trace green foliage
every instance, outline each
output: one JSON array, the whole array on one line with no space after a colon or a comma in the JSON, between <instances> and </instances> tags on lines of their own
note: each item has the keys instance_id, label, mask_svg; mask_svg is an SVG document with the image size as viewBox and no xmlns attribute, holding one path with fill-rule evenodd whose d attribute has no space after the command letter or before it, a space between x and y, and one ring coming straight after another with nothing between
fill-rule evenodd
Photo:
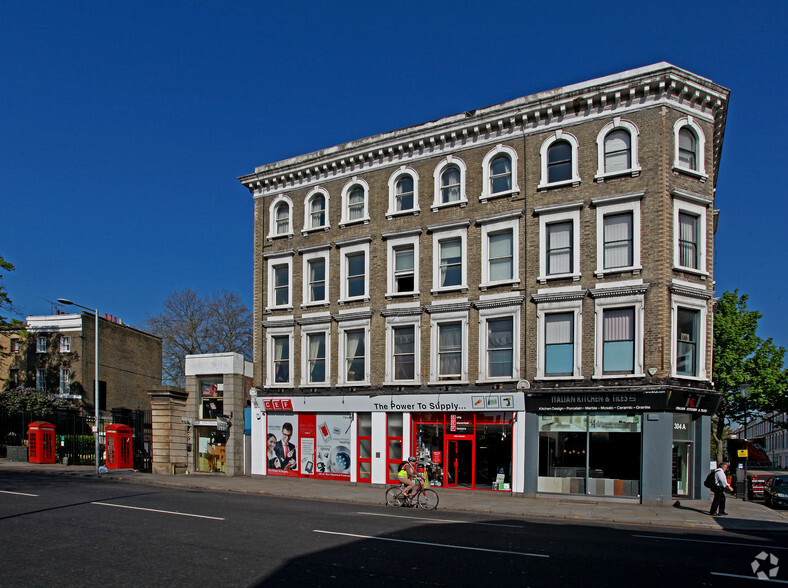
<instances>
[{"instance_id":1,"label":"green foliage","mask_svg":"<svg viewBox=\"0 0 788 588\"><path fill-rule=\"evenodd\" d=\"M10 414L22 413L27 411L42 414L50 413L56 408L67 406L67 403L64 399L58 398L54 395L33 388L29 388L22 386L0 391L0 409L4 409Z\"/></svg>"},{"instance_id":2,"label":"green foliage","mask_svg":"<svg viewBox=\"0 0 788 588\"><path fill-rule=\"evenodd\" d=\"M722 459L723 441L726 435L725 426L731 422L742 422L746 413L767 412L780 409L784 405L788 386L788 371L784 367L785 348L775 345L772 339L761 339L757 334L758 321L763 317L760 312L747 309L748 295L735 292L725 292L718 302L714 319L713 378L715 387L723 396L713 429L718 461ZM749 396L745 399L740 390L746 381L751 385Z\"/></svg>"}]
</instances>

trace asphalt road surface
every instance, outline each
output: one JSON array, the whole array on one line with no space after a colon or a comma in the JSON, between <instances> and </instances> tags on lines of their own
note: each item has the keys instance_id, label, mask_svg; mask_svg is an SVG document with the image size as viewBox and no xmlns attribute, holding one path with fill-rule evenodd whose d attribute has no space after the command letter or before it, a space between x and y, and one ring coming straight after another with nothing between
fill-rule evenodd
<instances>
[{"instance_id":1,"label":"asphalt road surface","mask_svg":"<svg viewBox=\"0 0 788 588\"><path fill-rule=\"evenodd\" d=\"M0 586L381 586L414 586L425 585L480 586L723 586L765 585L754 572L766 574L775 583L788 584L788 539L785 534L669 531L626 525L610 526L494 517L464 513L389 508L383 505L372 506L276 498L271 496L190 491L107 480L0 471L0 520L1 560Z\"/></svg>"}]
</instances>

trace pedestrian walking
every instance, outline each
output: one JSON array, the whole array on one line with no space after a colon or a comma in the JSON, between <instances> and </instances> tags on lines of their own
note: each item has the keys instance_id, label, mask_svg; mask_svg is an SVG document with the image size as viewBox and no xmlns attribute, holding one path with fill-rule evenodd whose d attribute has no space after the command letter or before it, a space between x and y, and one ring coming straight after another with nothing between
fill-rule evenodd
<instances>
[{"instance_id":1,"label":"pedestrian walking","mask_svg":"<svg viewBox=\"0 0 788 588\"><path fill-rule=\"evenodd\" d=\"M713 498L709 515L715 516L720 515L724 516L728 514L725 509L726 505L725 489L733 491L727 480L727 472L729 465L728 463L722 463L715 471L714 482L711 488L713 494Z\"/></svg>"}]
</instances>

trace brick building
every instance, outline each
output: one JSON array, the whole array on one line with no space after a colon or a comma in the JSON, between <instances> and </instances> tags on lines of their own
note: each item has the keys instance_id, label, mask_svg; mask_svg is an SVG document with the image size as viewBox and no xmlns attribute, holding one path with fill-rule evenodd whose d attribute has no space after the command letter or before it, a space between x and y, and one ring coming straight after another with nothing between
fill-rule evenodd
<instances>
[{"instance_id":1,"label":"brick building","mask_svg":"<svg viewBox=\"0 0 788 588\"><path fill-rule=\"evenodd\" d=\"M394 479L400 459L414 454L429 467L436 484L503 491L629 497L657 503L677 496L701 496L703 475L708 468L710 418L720 399L711 386L714 200L729 90L664 62L356 141L263 166L240 178L255 201L254 319L255 323L252 473L382 483Z\"/></svg>"},{"instance_id":2,"label":"brick building","mask_svg":"<svg viewBox=\"0 0 788 588\"><path fill-rule=\"evenodd\" d=\"M11 352L0 367L0 377L7 386L23 385L54 392L89 414L94 413L95 349L95 314L88 312L27 317L24 332L6 332L3 348ZM129 326L115 317L99 317L99 410L104 411L118 407L147 409L151 405L147 390L161 384L162 364L162 343L160 338Z\"/></svg>"}]
</instances>

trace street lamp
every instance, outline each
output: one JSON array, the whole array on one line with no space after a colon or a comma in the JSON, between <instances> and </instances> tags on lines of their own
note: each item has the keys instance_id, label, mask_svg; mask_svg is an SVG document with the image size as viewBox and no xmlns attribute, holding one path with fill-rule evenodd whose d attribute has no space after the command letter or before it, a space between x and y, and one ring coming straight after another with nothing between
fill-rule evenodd
<instances>
[{"instance_id":1,"label":"street lamp","mask_svg":"<svg viewBox=\"0 0 788 588\"><path fill-rule=\"evenodd\" d=\"M744 435L745 446L744 448L747 454L744 460L743 476L744 478L744 489L742 498L743 502L748 500L748 492L749 490L747 476L747 468L749 457L749 447L747 430L748 422L748 399L751 387L751 383L745 379L740 386L740 391L744 400Z\"/></svg>"},{"instance_id":2,"label":"street lamp","mask_svg":"<svg viewBox=\"0 0 788 588\"><path fill-rule=\"evenodd\" d=\"M67 299L59 298L58 302L65 305L73 305L95 313L95 345L94 360L95 364L94 383L94 398L95 420L95 460L96 474L99 475L100 461L100 442L99 438L100 428L99 395L99 335L98 331L99 319L98 309L93 309L76 303Z\"/></svg>"}]
</instances>

